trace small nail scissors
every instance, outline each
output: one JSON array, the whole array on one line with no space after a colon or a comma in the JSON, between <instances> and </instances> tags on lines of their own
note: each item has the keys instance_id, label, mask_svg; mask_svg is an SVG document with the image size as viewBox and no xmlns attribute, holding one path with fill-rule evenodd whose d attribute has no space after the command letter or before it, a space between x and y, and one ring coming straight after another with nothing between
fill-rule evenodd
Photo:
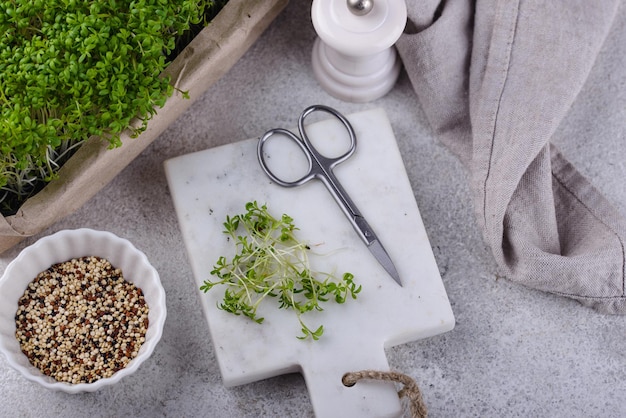
<instances>
[{"instance_id":1,"label":"small nail scissors","mask_svg":"<svg viewBox=\"0 0 626 418\"><path fill-rule=\"evenodd\" d=\"M314 105L305 109L300 116L298 121L299 137L288 130L280 128L272 129L265 133L259 140L257 150L257 157L264 172L277 184L284 187L293 187L302 185L313 179L318 179L322 181L350 221L355 230L361 239L367 246L377 260L395 281L402 287L399 275L391 259L374 232L338 181L332 170L338 164L348 159L354 152L356 148L356 136L353 128L347 119L337 111L329 107L321 105ZM307 116L316 111L326 112L339 120L347 130L350 141L350 145L347 151L343 154L333 158L326 157L315 148L307 135L304 123ZM263 150L267 141L275 135L284 135L297 144L307 158L308 164L308 171L300 178L294 181L284 181L271 171L266 162L266 156Z\"/></svg>"}]
</instances>

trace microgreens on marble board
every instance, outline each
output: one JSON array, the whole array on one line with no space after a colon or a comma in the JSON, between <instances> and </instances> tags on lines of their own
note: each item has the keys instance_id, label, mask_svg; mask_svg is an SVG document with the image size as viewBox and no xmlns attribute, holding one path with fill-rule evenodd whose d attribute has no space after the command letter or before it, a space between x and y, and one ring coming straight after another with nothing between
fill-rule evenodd
<instances>
[{"instance_id":1,"label":"microgreens on marble board","mask_svg":"<svg viewBox=\"0 0 626 418\"><path fill-rule=\"evenodd\" d=\"M307 252L311 248L295 236L296 229L293 218L284 213L279 219L270 214L265 204L260 206L256 201L246 203L246 213L226 217L224 233L232 239L236 247L236 253L231 260L221 255L210 273L218 278L217 281L205 280L200 289L206 293L217 285L225 285L224 298L218 305L219 309L237 315L242 315L260 324L265 320L257 314L258 307L268 297L275 298L279 309L285 309L294 311L301 327L302 334L296 338L317 340L323 335L324 329L323 324L314 329L305 323L302 317L307 312L323 310L321 304L332 300L341 305L351 298L355 300L362 287L354 282L354 276L347 272L339 279L332 274L316 272L311 269Z\"/></svg>"}]
</instances>

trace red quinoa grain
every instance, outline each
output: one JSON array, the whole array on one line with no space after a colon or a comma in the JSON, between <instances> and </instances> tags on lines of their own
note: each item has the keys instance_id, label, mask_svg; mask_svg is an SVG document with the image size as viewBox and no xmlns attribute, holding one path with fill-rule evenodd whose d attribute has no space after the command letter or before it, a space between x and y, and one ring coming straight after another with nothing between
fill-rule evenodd
<instances>
[{"instance_id":1,"label":"red quinoa grain","mask_svg":"<svg viewBox=\"0 0 626 418\"><path fill-rule=\"evenodd\" d=\"M148 325L148 308L141 289L124 279L121 270L115 268L106 259L95 257L84 257L56 264L39 274L29 285L19 301L15 318L16 324L16 335L22 351L33 365L55 380L74 384L81 383L91 383L101 378L109 377L126 366L137 354L143 342Z\"/></svg>"}]
</instances>

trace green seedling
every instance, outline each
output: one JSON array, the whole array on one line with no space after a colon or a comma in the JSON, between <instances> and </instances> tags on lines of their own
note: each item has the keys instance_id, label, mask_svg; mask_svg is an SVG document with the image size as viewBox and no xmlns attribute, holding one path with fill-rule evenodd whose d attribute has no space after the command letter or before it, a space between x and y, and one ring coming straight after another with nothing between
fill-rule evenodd
<instances>
[{"instance_id":1,"label":"green seedling","mask_svg":"<svg viewBox=\"0 0 626 418\"><path fill-rule=\"evenodd\" d=\"M166 57L175 49L177 40L192 25L201 23L213 1L205 0L139 0L131 1L109 0L0 0L0 208L4 216L14 213L23 201L56 176L59 168L84 141L95 134L109 141L111 147L120 146L120 133L128 128L134 137L144 131L149 121L175 90L168 77L160 76L168 63Z\"/></svg>"},{"instance_id":2,"label":"green seedling","mask_svg":"<svg viewBox=\"0 0 626 418\"><path fill-rule=\"evenodd\" d=\"M206 293L218 284L226 286L223 300L217 304L219 308L232 314L245 316L258 323L262 323L264 319L256 313L260 304L269 297L276 300L278 308L294 311L300 324L302 333L298 338L318 340L323 334L323 324L316 328L306 324L302 318L305 313L312 311L323 311L321 304L331 300L342 305L350 298L355 299L361 290L361 286L356 286L352 273L344 273L339 281L333 274L315 272L310 268L308 254L310 247L295 236L297 229L292 218L284 213L281 218L276 218L269 213L266 205L259 206L256 201L245 204L246 213L227 217L224 226L224 232L236 246L236 255L230 260L223 256L219 257L211 273L217 280L205 280L200 289Z\"/></svg>"}]
</instances>

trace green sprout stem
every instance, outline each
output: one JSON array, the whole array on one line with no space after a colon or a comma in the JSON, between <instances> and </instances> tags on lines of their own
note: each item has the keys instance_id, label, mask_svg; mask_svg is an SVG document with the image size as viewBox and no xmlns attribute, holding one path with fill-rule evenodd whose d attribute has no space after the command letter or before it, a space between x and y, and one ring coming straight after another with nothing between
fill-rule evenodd
<instances>
[{"instance_id":1,"label":"green sprout stem","mask_svg":"<svg viewBox=\"0 0 626 418\"><path fill-rule=\"evenodd\" d=\"M237 253L229 260L223 256L219 257L211 272L218 280L205 280L199 289L206 292L218 285L225 285L224 297L218 304L218 308L233 314L245 316L258 323L262 323L264 319L257 314L257 310L263 301L273 298L277 300L278 308L294 311L303 333L297 338L318 340L323 334L324 329L321 324L314 330L302 319L305 313L316 310L323 311L321 303L331 300L341 305L349 298L355 299L361 290L361 286L356 286L352 273L346 273L339 279L332 274L313 271L310 267L308 254L309 246L298 240L294 233L297 229L291 217L284 215L278 219L269 213L266 205L259 206L256 201L245 204L246 212L235 216L227 216L224 225L224 232L235 245Z\"/></svg>"}]
</instances>

